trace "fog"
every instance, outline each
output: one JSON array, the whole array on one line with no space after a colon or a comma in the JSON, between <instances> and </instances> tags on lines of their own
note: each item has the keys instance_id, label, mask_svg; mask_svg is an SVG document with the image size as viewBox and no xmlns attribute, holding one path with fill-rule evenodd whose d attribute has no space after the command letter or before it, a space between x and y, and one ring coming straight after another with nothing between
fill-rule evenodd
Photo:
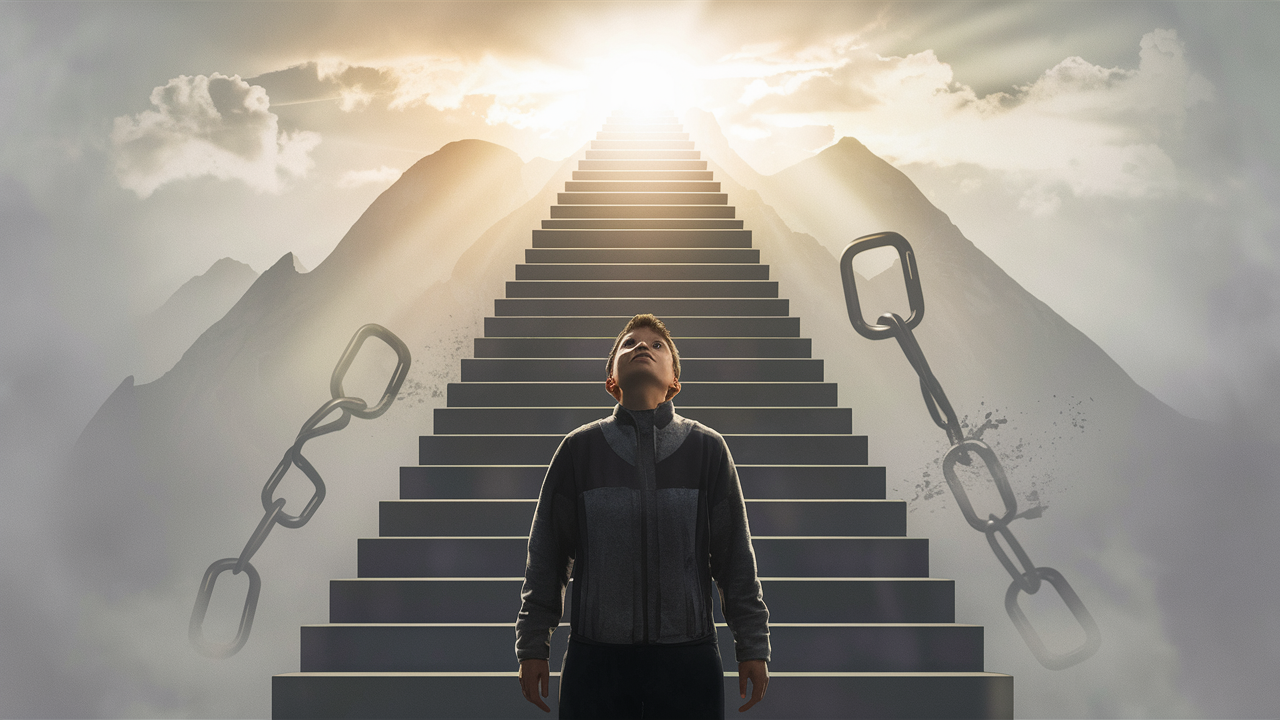
<instances>
[{"instance_id":1,"label":"fog","mask_svg":"<svg viewBox=\"0 0 1280 720\"><path fill-rule=\"evenodd\" d=\"M528 163L513 176L532 204L522 215L513 204L464 236L481 248L463 267L498 268L551 200L533 197L595 130L589 113L551 128L572 83L517 93L476 81L431 89L458 96L457 106L408 101L399 109L367 73L349 72L322 86L318 62L364 69L406 68L404 58L436 57L464 70L542 68L520 82L582 77L583 58L662 27L703 67L862 62L850 85L883 77L868 68L916 63L922 77L945 78L943 99L1006 93L1009 108L1035 106L1027 89L1071 56L1117 83L1142 71L1142 40L1159 30L1174 31L1185 70L1171 87L1209 92L1144 106L1104 104L1062 118L1108 132L1099 146L1151 146L1172 163L1172 189L1088 186L1097 175L1014 164L995 125L973 124L987 151L948 150L961 142L938 134L953 115L895 134L896 107L921 100L892 84L884 116L795 104L740 103L753 77L711 78L704 101L751 172L767 177L850 135L903 171L962 234L1016 282L1099 345L1140 387L1185 416L1213 421L1181 435L1185 456L1142 456L1159 443L1134 428L1134 457L1114 465L1080 454L1126 418L1094 409L1100 399L1001 396L1002 374L941 377L962 415L1008 419L985 436L1000 452L1024 501L1032 490L1051 509L1018 529L1033 558L1066 574L1105 630L1099 659L1057 674L1036 667L1003 611L1004 572L937 484L942 435L929 421L905 363L892 343L869 345L802 291L800 269L782 289L849 407L862 382L840 358L862 353L900 371L878 389L919 424L879 428L862 408L874 460L892 468L890 495L910 501L909 534L930 537L934 575L957 577L957 620L986 625L988 670L1014 673L1020 716L1261 717L1280 702L1265 674L1280 654L1280 627L1264 548L1274 546L1280 367L1278 220L1273 201L1280 182L1270 41L1278 24L1275 5L1142 4L879 4L692 4L675 7L436 3L400 7L335 4L146 6L47 4L0 5L0 375L2 507L0 706L0 717L261 717L269 713L269 674L297 669L299 625L327 619L327 579L354 575L354 538L375 534L376 500L395 497L397 467L415 462L415 444L500 290L479 285L464 296L425 295L404 306L447 308L435 327L406 310L383 321L415 339L415 368L391 413L312 442L306 452L331 489L314 522L294 532L277 527L258 556L264 589L251 642L231 661L202 659L186 643L186 626L199 577L210 561L237 554L262 513L257 492L305 417L327 397L327 373L361 318L344 316L305 352L306 379L199 397L183 410L193 439L209 428L209 445L193 442L171 486L114 486L90 464L71 469L69 452L91 419L129 375L142 387L177 362L184 339L157 358L142 326L184 284L227 256L263 275L288 252L314 273L375 198L416 161L464 137L498 142ZM762 237L807 233L832 256L846 238L796 221L766 185L719 156ZM221 123L178 122L197 106L152 101L156 88L177 87L179 98L218 75L227 86L209 97L251 110L240 134L222 134ZM222 576L209 617L210 634L229 633L243 596L242 578ZM251 396L257 404L241 429L217 425L231 415ZM209 321L190 315L174 337L198 337ZM309 68L316 85L284 83L289 68ZM930 359L947 357L946 337L924 338ZM480 243L490 225L515 210L511 226ZM285 492L299 499L308 489L294 470ZM1044 623L1062 614L1022 598ZM780 249L768 261L781 274L788 261ZM219 458L214 450L232 443L242 455Z\"/></svg>"}]
</instances>

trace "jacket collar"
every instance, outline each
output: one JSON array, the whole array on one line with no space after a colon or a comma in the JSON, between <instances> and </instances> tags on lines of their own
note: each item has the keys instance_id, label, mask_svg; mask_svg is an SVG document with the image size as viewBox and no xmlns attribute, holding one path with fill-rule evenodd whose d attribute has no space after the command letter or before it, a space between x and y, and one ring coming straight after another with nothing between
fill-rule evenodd
<instances>
[{"instance_id":1,"label":"jacket collar","mask_svg":"<svg viewBox=\"0 0 1280 720\"><path fill-rule=\"evenodd\" d=\"M673 400L669 400L657 406L653 413L653 421L654 427L660 429L666 427L672 420L675 414ZM632 411L617 403L612 414L616 422L633 425L637 424Z\"/></svg>"}]
</instances>

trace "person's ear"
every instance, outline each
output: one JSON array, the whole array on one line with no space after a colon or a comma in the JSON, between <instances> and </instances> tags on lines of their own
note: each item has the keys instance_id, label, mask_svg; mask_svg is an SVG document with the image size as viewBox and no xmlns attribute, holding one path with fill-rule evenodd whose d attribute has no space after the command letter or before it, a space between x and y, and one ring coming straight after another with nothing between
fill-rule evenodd
<instances>
[{"instance_id":1,"label":"person's ear","mask_svg":"<svg viewBox=\"0 0 1280 720\"><path fill-rule=\"evenodd\" d=\"M679 380L675 380L672 385L668 389L664 402L669 401L673 398L680 392L681 388Z\"/></svg>"},{"instance_id":2,"label":"person's ear","mask_svg":"<svg viewBox=\"0 0 1280 720\"><path fill-rule=\"evenodd\" d=\"M605 379L605 384L606 390L620 403L622 399L621 395L621 391L618 387L616 379L611 376Z\"/></svg>"}]
</instances>

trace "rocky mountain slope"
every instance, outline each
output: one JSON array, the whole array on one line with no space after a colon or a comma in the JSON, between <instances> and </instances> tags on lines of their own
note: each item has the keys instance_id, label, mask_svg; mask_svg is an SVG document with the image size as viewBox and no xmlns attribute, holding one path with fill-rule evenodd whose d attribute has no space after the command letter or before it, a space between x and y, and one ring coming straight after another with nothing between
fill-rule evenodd
<instances>
[{"instance_id":1,"label":"rocky mountain slope","mask_svg":"<svg viewBox=\"0 0 1280 720\"><path fill-rule=\"evenodd\" d=\"M216 261L207 271L183 284L158 308L139 323L135 376L149 382L167 372L202 333L225 315L257 278L258 274L248 265L227 257Z\"/></svg>"}]
</instances>

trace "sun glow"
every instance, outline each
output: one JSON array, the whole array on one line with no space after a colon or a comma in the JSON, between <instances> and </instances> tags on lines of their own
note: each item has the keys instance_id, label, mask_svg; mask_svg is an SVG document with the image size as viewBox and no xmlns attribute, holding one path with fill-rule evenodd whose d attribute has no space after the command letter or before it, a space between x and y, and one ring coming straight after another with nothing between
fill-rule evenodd
<instances>
[{"instance_id":1,"label":"sun glow","mask_svg":"<svg viewBox=\"0 0 1280 720\"><path fill-rule=\"evenodd\" d=\"M663 110L679 113L696 103L698 71L688 58L667 48L642 46L626 49L592 63L594 102L631 112L645 113Z\"/></svg>"}]
</instances>

